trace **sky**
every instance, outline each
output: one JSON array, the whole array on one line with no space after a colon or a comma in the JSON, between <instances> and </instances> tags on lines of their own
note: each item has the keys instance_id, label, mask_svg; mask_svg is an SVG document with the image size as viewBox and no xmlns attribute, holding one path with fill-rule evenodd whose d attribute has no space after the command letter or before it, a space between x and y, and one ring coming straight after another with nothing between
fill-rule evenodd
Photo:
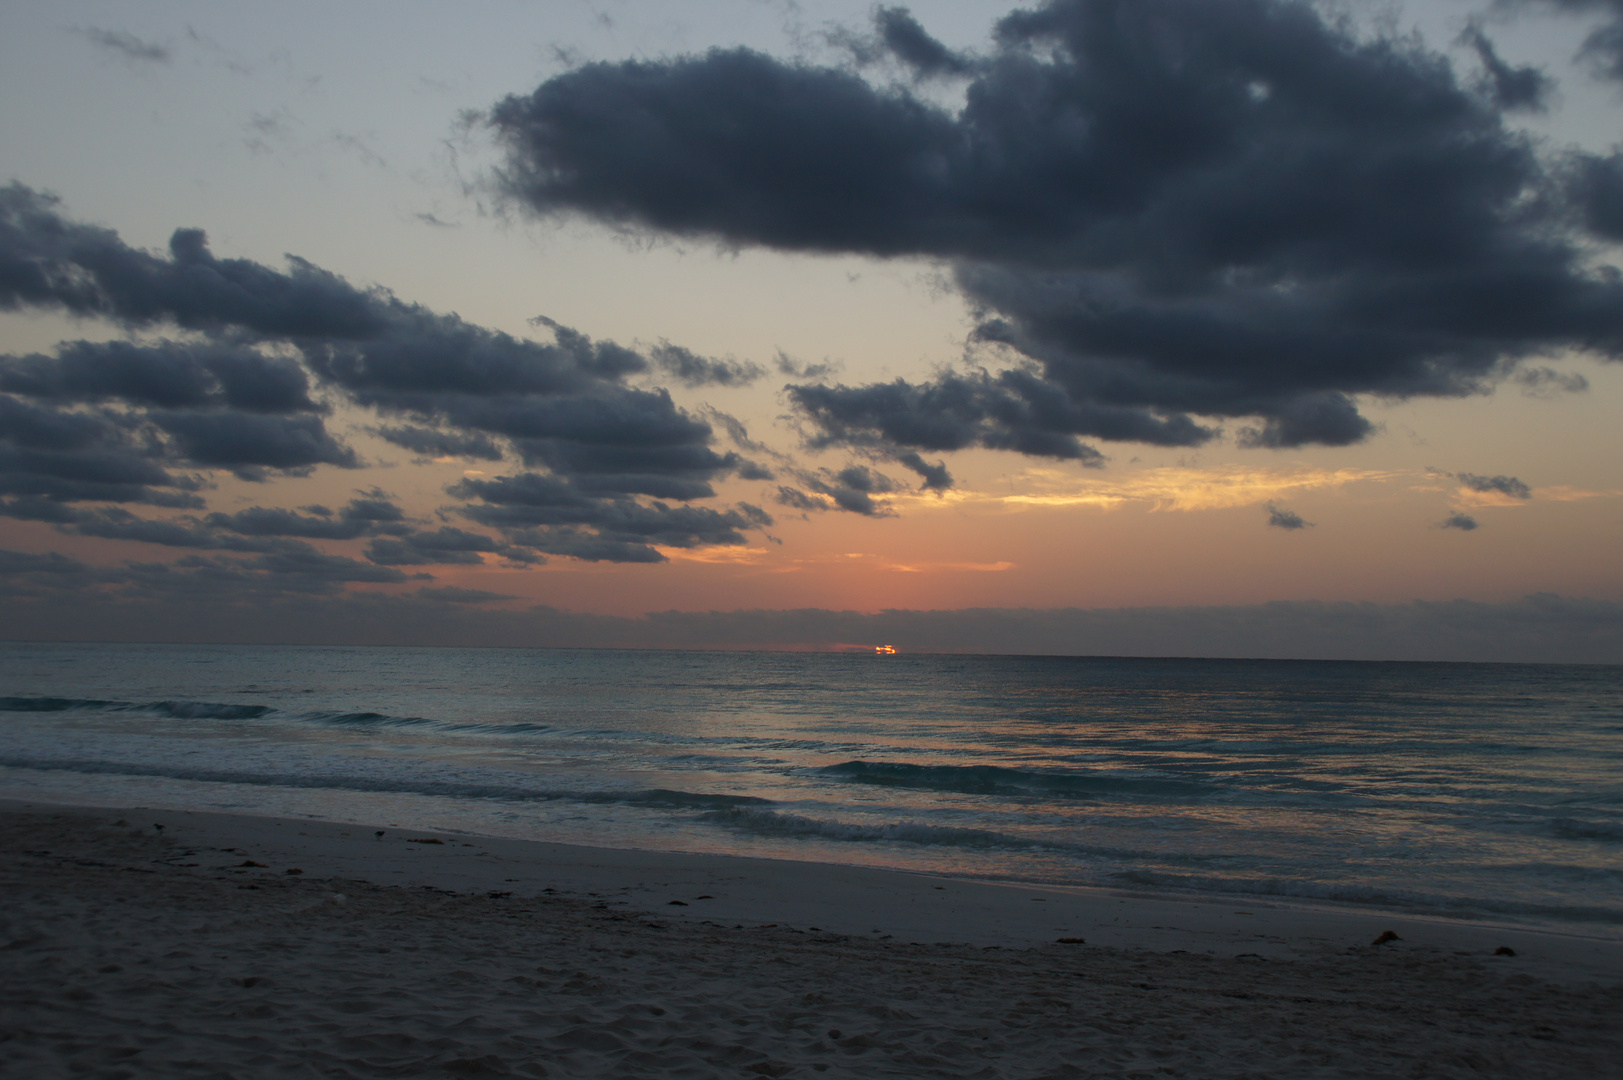
<instances>
[{"instance_id":1,"label":"sky","mask_svg":"<svg viewBox=\"0 0 1623 1080\"><path fill-rule=\"evenodd\" d=\"M227 5L163 1L0 6L0 609L14 638L545 644L916 648L1623 662L1623 152L1623 5L1614 0L1426 0L1312 5L1281 0L1051 0L1045 3L526 2Z\"/></svg>"}]
</instances>

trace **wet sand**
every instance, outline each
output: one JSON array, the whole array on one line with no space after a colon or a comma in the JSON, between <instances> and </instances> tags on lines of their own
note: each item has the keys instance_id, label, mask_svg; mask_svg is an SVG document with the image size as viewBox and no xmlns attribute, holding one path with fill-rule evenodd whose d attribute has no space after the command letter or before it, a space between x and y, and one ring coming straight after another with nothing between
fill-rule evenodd
<instances>
[{"instance_id":1,"label":"wet sand","mask_svg":"<svg viewBox=\"0 0 1623 1080\"><path fill-rule=\"evenodd\" d=\"M1201 903L1103 890L1036 888L797 862L593 848L298 820L128 809L72 808L0 803L0 1075L23 1077L729 1076L1198 1077L1614 1076L1623 1057L1623 948L1613 941L1487 925L1258 902Z\"/></svg>"}]
</instances>

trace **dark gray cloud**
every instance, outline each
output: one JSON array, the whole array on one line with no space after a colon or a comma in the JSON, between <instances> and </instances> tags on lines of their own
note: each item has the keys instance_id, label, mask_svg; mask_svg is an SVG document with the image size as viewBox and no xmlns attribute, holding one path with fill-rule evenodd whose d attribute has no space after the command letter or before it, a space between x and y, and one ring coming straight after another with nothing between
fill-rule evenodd
<instances>
[{"instance_id":1,"label":"dark gray cloud","mask_svg":"<svg viewBox=\"0 0 1623 1080\"><path fill-rule=\"evenodd\" d=\"M232 563L233 568L262 572L279 579L279 588L296 591L325 591L342 583L357 582L390 584L408 581L408 576L393 568L365 563L342 556L331 555L303 542L290 541L255 558Z\"/></svg>"},{"instance_id":2,"label":"dark gray cloud","mask_svg":"<svg viewBox=\"0 0 1623 1080\"><path fill-rule=\"evenodd\" d=\"M1606 157L1580 153L1572 156L1567 173L1568 191L1575 210L1590 230L1597 235L1613 241L1623 241L1623 153L1614 153Z\"/></svg>"},{"instance_id":3,"label":"dark gray cloud","mask_svg":"<svg viewBox=\"0 0 1623 1080\"><path fill-rule=\"evenodd\" d=\"M946 373L926 384L903 381L854 387L820 384L790 385L785 391L799 412L813 422L816 430L808 441L814 448L843 445L879 448L907 448L937 452L980 446L1096 465L1102 464L1104 455L1078 438L1085 435L1173 446L1199 445L1214 434L1182 415L1158 416L1142 410L1075 399L1037 372L1022 367L993 375ZM893 450L899 462L905 452Z\"/></svg>"},{"instance_id":4,"label":"dark gray cloud","mask_svg":"<svg viewBox=\"0 0 1623 1080\"><path fill-rule=\"evenodd\" d=\"M250 537L296 537L309 539L350 540L373 534L381 530L410 530L403 524L405 515L399 507L377 493L352 500L336 513L324 506L306 507L304 513L283 508L254 507L230 514L210 513L204 520L207 527Z\"/></svg>"},{"instance_id":5,"label":"dark gray cloud","mask_svg":"<svg viewBox=\"0 0 1623 1080\"><path fill-rule=\"evenodd\" d=\"M326 553L308 544L289 542L280 549L247 559L197 554L164 563L127 562L122 568L100 568L95 574L95 582L118 596L132 599L151 598L169 605L178 599L221 595L244 601L290 594L338 596L349 583L400 584L413 579L400 571Z\"/></svg>"},{"instance_id":6,"label":"dark gray cloud","mask_svg":"<svg viewBox=\"0 0 1623 1080\"><path fill-rule=\"evenodd\" d=\"M833 474L831 481L819 484L817 489L830 496L840 509L868 516L882 516L891 512L882 504L875 502L875 496L881 496L896 490L896 486L890 478L864 466L852 465Z\"/></svg>"},{"instance_id":7,"label":"dark gray cloud","mask_svg":"<svg viewBox=\"0 0 1623 1080\"><path fill-rule=\"evenodd\" d=\"M505 543L488 536L452 527L442 527L434 531L412 530L379 537L371 542L366 549L367 558L373 563L390 566L444 564L477 565L482 563L481 553L496 553L512 563L526 565L546 561L526 548Z\"/></svg>"},{"instance_id":8,"label":"dark gray cloud","mask_svg":"<svg viewBox=\"0 0 1623 1080\"><path fill-rule=\"evenodd\" d=\"M1474 517L1460 512L1454 512L1438 526L1445 529L1454 529L1462 531L1473 531L1479 528L1479 524Z\"/></svg>"},{"instance_id":9,"label":"dark gray cloud","mask_svg":"<svg viewBox=\"0 0 1623 1080\"><path fill-rule=\"evenodd\" d=\"M914 452L900 452L892 455L896 462L918 474L922 481L920 486L922 490L942 492L952 487L952 478L944 462L930 463Z\"/></svg>"},{"instance_id":10,"label":"dark gray cloud","mask_svg":"<svg viewBox=\"0 0 1623 1080\"><path fill-rule=\"evenodd\" d=\"M779 373L798 379L815 380L823 379L843 366L836 362L821 362L799 361L779 350L773 365Z\"/></svg>"},{"instance_id":11,"label":"dark gray cloud","mask_svg":"<svg viewBox=\"0 0 1623 1080\"><path fill-rule=\"evenodd\" d=\"M463 451L493 448L492 438L506 439L523 462L577 482L583 491L689 500L713 496L712 480L733 470L739 461L710 450L713 433L709 425L677 407L666 390L627 387L619 379L648 369L645 358L611 342L596 342L569 328L543 320L556 336L553 344L525 341L393 302L398 319L384 336L355 344L327 341L316 347L300 345L311 368L354 401L407 421L406 427L389 427L391 433L449 429L461 435Z\"/></svg>"},{"instance_id":12,"label":"dark gray cloud","mask_svg":"<svg viewBox=\"0 0 1623 1080\"><path fill-rule=\"evenodd\" d=\"M801 511L821 511L835 509L872 517L896 516L883 497L903 489L895 480L867 466L852 464L838 471L827 469L797 472L797 478L804 489L784 486L778 488L775 500L781 505Z\"/></svg>"},{"instance_id":13,"label":"dark gray cloud","mask_svg":"<svg viewBox=\"0 0 1623 1080\"><path fill-rule=\"evenodd\" d=\"M1477 23L1473 23L1461 36L1460 41L1468 45L1476 52L1483 67L1484 89L1498 106L1508 111L1518 110L1543 111L1554 86L1553 81L1537 67L1510 65L1499 56L1492 42Z\"/></svg>"},{"instance_id":14,"label":"dark gray cloud","mask_svg":"<svg viewBox=\"0 0 1623 1080\"><path fill-rule=\"evenodd\" d=\"M780 485L773 499L780 505L803 512L822 511L830 508L827 503L808 494L800 489L788 486Z\"/></svg>"},{"instance_id":15,"label":"dark gray cloud","mask_svg":"<svg viewBox=\"0 0 1623 1080\"><path fill-rule=\"evenodd\" d=\"M1266 507L1268 515L1268 526L1289 530L1299 530L1312 527L1313 523L1305 521L1298 513L1270 502Z\"/></svg>"},{"instance_id":16,"label":"dark gray cloud","mask_svg":"<svg viewBox=\"0 0 1623 1080\"><path fill-rule=\"evenodd\" d=\"M125 30L110 30L94 27L78 27L74 32L104 50L127 60L165 64L171 61L171 50L164 45L143 40Z\"/></svg>"},{"instance_id":17,"label":"dark gray cloud","mask_svg":"<svg viewBox=\"0 0 1623 1080\"><path fill-rule=\"evenodd\" d=\"M408 521L402 509L384 492L375 489L361 493L336 512L320 504L297 509L253 507L227 514L220 512L160 519L140 517L121 506L82 507L33 496L0 500L0 515L47 522L66 534L222 553L195 565L210 573L248 574L253 581L288 578L284 587L300 592L337 586L344 582L398 583L408 579L394 566L479 565L482 553L494 553L516 567L546 561L535 550L486 535L450 527L424 530ZM306 541L350 541L368 538L365 564L344 556L331 556ZM254 588L271 588L262 582Z\"/></svg>"},{"instance_id":18,"label":"dark gray cloud","mask_svg":"<svg viewBox=\"0 0 1623 1080\"><path fill-rule=\"evenodd\" d=\"M113 230L73 222L60 215L58 200L16 183L0 189L0 309L26 306L59 309L76 315L105 317L135 327L167 321L190 330L215 330L238 326L267 338L328 337L350 339L381 333L393 299L362 291L302 260L291 259L288 274L245 260L214 258L200 229L179 229L172 235L167 258L127 246Z\"/></svg>"},{"instance_id":19,"label":"dark gray cloud","mask_svg":"<svg viewBox=\"0 0 1623 1080\"><path fill-rule=\"evenodd\" d=\"M357 455L327 432L321 406L311 398L308 375L297 361L240 347L167 342L153 344L64 342L53 355L0 356L0 460L8 459L14 473L33 472L31 481L15 474L0 486L67 501L161 501L150 489L187 485L167 468L229 469L245 479L265 479L268 469L298 475L320 464L359 468ZM95 478L105 483L123 479L123 491L62 484Z\"/></svg>"},{"instance_id":20,"label":"dark gray cloud","mask_svg":"<svg viewBox=\"0 0 1623 1080\"><path fill-rule=\"evenodd\" d=\"M174 506L200 506L195 479L170 472L163 466L164 448L145 442L140 421L106 410L71 411L51 404L39 404L0 392L0 495L23 496L30 507L40 500L66 503L79 501L136 502Z\"/></svg>"},{"instance_id":21,"label":"dark gray cloud","mask_svg":"<svg viewBox=\"0 0 1623 1080\"><path fill-rule=\"evenodd\" d=\"M736 386L749 385L764 375L766 370L754 362L710 358L701 356L685 348L664 341L650 350L650 355L659 368L686 386L694 387L703 385Z\"/></svg>"},{"instance_id":22,"label":"dark gray cloud","mask_svg":"<svg viewBox=\"0 0 1623 1080\"><path fill-rule=\"evenodd\" d=\"M513 545L592 561L665 562L655 545L686 549L709 545L743 545L744 531L772 525L771 516L746 502L727 509L691 506L670 506L662 502L642 503L623 496L606 496L554 475L526 473L487 480L467 478L448 489L456 497L472 500L463 512L474 521L503 530Z\"/></svg>"},{"instance_id":23,"label":"dark gray cloud","mask_svg":"<svg viewBox=\"0 0 1623 1080\"><path fill-rule=\"evenodd\" d=\"M1500 493L1518 499L1527 500L1532 498L1532 489L1516 477L1501 475L1487 476L1464 472L1452 474L1462 485L1471 490L1484 493L1493 492Z\"/></svg>"},{"instance_id":24,"label":"dark gray cloud","mask_svg":"<svg viewBox=\"0 0 1623 1080\"><path fill-rule=\"evenodd\" d=\"M160 520L138 517L122 507L107 507L94 509L75 509L69 521L58 525L60 530L86 536L180 548L217 549L226 546L226 540L208 529L198 527L192 519Z\"/></svg>"},{"instance_id":25,"label":"dark gray cloud","mask_svg":"<svg viewBox=\"0 0 1623 1080\"><path fill-rule=\"evenodd\" d=\"M637 498L685 502L714 496L714 480L735 471L758 477L766 470L736 455L715 452L711 425L677 407L666 390L631 387L624 380L659 368L688 383L739 384L759 376L758 365L705 358L665 342L646 356L611 342L597 341L544 316L531 321L551 333L552 342L521 339L401 301L382 289L362 289L293 256L286 271L212 254L201 230L176 230L164 256L128 247L113 231L67 220L55 199L14 183L0 190L0 308L43 308L112 320L132 329L163 325L201 333L206 342L64 344L54 356L0 357L0 407L19 415L0 430L0 492L28 498L15 512L38 512L37 500L185 502L160 488L184 486L169 467L230 470L243 479L265 479L269 470L300 475L320 465L359 468L359 457L329 432L311 382L332 398L374 410L389 421L375 429L383 438L421 454L501 460L508 451L568 489L576 509L550 541L541 522L526 525L537 551L646 559L652 549L629 536L656 536L661 544L743 543L739 529L755 527L747 510L687 512ZM539 557L514 546L456 547L443 531L411 541L402 534L373 545L377 557L398 562L467 561L493 549L516 562Z\"/></svg>"},{"instance_id":26,"label":"dark gray cloud","mask_svg":"<svg viewBox=\"0 0 1623 1080\"><path fill-rule=\"evenodd\" d=\"M177 598L219 600L230 603L253 602L280 595L340 594L348 583L399 584L412 579L399 570L326 553L302 541L278 540L240 546L249 558L194 553L166 563L127 561L121 566L92 566L65 556L0 552L0 596L18 594L16 589L4 589L7 577L28 586L24 594L94 593L120 601L143 599L169 602ZM79 511L80 523L73 531L86 535L180 547L207 548L220 546L207 542L205 532L176 523L145 521L117 508L101 511Z\"/></svg>"},{"instance_id":27,"label":"dark gray cloud","mask_svg":"<svg viewBox=\"0 0 1623 1080\"><path fill-rule=\"evenodd\" d=\"M133 405L173 409L226 408L259 413L324 412L310 397L309 377L299 363L287 357L268 356L248 348L168 342L155 346L120 341L98 342L76 341L62 344L54 355L0 356L0 391L47 401L69 403L126 402Z\"/></svg>"},{"instance_id":28,"label":"dark gray cloud","mask_svg":"<svg viewBox=\"0 0 1623 1080\"><path fill-rule=\"evenodd\" d=\"M361 463L354 451L335 440L325 429L322 419L314 415L274 416L220 412L199 413L152 410L147 416L170 436L186 461L203 467L229 469L242 479L264 480L266 468L292 474L306 473L317 464L330 464L346 468L359 468Z\"/></svg>"},{"instance_id":29,"label":"dark gray cloud","mask_svg":"<svg viewBox=\"0 0 1623 1080\"><path fill-rule=\"evenodd\" d=\"M971 60L950 50L928 33L905 7L878 7L874 17L877 34L884 47L920 77L960 76L969 74L974 66Z\"/></svg>"},{"instance_id":30,"label":"dark gray cloud","mask_svg":"<svg viewBox=\"0 0 1623 1080\"><path fill-rule=\"evenodd\" d=\"M486 535L446 526L426 531L408 522L402 510L379 491L352 500L336 513L323 506L305 507L302 512L281 508L254 507L230 514L220 513L163 520L141 518L120 507L72 509L50 520L66 533L168 546L257 555L259 559L236 562L237 566L274 573L305 573L313 555L323 554L306 540L343 541L370 538L364 554L373 567L481 564L483 552L499 555L511 565L528 565L546 561L532 550ZM364 570L348 580L385 581L405 580L391 571ZM346 558L332 566L347 567L363 565Z\"/></svg>"},{"instance_id":31,"label":"dark gray cloud","mask_svg":"<svg viewBox=\"0 0 1623 1080\"><path fill-rule=\"evenodd\" d=\"M431 428L413 425L385 425L374 430L377 434L388 441L427 457L456 457L492 461L501 460L504 455L502 448L490 437L481 433L470 433Z\"/></svg>"},{"instance_id":32,"label":"dark gray cloud","mask_svg":"<svg viewBox=\"0 0 1623 1080\"><path fill-rule=\"evenodd\" d=\"M708 406L703 410L706 418L724 430L733 444L741 450L773 460L786 469L792 469L796 466L793 458L751 438L745 424L736 417ZM774 480L777 474L774 469L756 460L737 457L736 473L743 480Z\"/></svg>"},{"instance_id":33,"label":"dark gray cloud","mask_svg":"<svg viewBox=\"0 0 1623 1080\"><path fill-rule=\"evenodd\" d=\"M790 388L791 398L814 428L813 442L900 453L984 446L1075 460L1100 458L1086 438L1194 446L1218 433L1196 417L1241 420L1240 441L1254 447L1352 444L1372 432L1355 398L1469 394L1486 389L1524 358L1567 347L1623 357L1623 280L1593 269L1562 178L1503 114L1535 103L1542 88L1534 73L1505 66L1482 37L1485 85L1463 83L1446 58L1406 38L1364 38L1292 0L1051 0L1002 19L989 52L975 63L958 112L900 86L874 86L850 70L786 62L741 48L663 60L585 64L497 104L488 120L507 151L501 178L510 196L541 214L577 214L625 227L787 250L944 258L979 317L973 348L998 374L948 374L920 384ZM917 23L886 14L901 42Z\"/></svg>"}]
</instances>

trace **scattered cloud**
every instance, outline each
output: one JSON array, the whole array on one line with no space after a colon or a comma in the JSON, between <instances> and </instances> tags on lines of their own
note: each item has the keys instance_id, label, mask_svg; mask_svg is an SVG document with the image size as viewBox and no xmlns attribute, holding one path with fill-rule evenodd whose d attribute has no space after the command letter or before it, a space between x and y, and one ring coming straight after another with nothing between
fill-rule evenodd
<instances>
[{"instance_id":1,"label":"scattered cloud","mask_svg":"<svg viewBox=\"0 0 1623 1080\"><path fill-rule=\"evenodd\" d=\"M1492 496L1500 496L1513 502L1522 502L1532 499L1533 495L1532 489L1518 478L1504 475L1487 476L1465 472L1453 474L1463 487L1474 493Z\"/></svg>"},{"instance_id":2,"label":"scattered cloud","mask_svg":"<svg viewBox=\"0 0 1623 1080\"><path fill-rule=\"evenodd\" d=\"M1591 386L1583 374L1572 372L1561 372L1546 366L1535 366L1519 369L1512 379L1521 386L1523 393L1531 397L1551 397L1563 393L1577 394L1587 392Z\"/></svg>"},{"instance_id":3,"label":"scattered cloud","mask_svg":"<svg viewBox=\"0 0 1623 1080\"><path fill-rule=\"evenodd\" d=\"M158 43L146 41L124 30L110 30L94 27L77 27L72 31L106 52L128 61L167 64L172 60L170 47Z\"/></svg>"},{"instance_id":4,"label":"scattered cloud","mask_svg":"<svg viewBox=\"0 0 1623 1080\"><path fill-rule=\"evenodd\" d=\"M1300 530L1306 528L1313 527L1313 523L1305 521L1298 513L1269 502L1266 507L1268 514L1268 526L1288 530Z\"/></svg>"},{"instance_id":5,"label":"scattered cloud","mask_svg":"<svg viewBox=\"0 0 1623 1080\"><path fill-rule=\"evenodd\" d=\"M895 516L895 512L884 497L904 490L895 480L869 467L854 464L837 471L824 468L816 470L797 470L796 475L800 488L785 485L778 488L775 500L781 505L801 511L841 510L869 517Z\"/></svg>"},{"instance_id":6,"label":"scattered cloud","mask_svg":"<svg viewBox=\"0 0 1623 1080\"><path fill-rule=\"evenodd\" d=\"M370 167L384 169L388 167L387 161L375 150L367 137L343 132L334 132L331 136L331 141L337 146L354 157L362 163Z\"/></svg>"},{"instance_id":7,"label":"scattered cloud","mask_svg":"<svg viewBox=\"0 0 1623 1080\"><path fill-rule=\"evenodd\" d=\"M799 361L779 350L773 365L779 373L796 379L813 380L823 379L843 368L843 364L836 361L825 361L821 362Z\"/></svg>"},{"instance_id":8,"label":"scattered cloud","mask_svg":"<svg viewBox=\"0 0 1623 1080\"><path fill-rule=\"evenodd\" d=\"M1458 512L1452 514L1439 525L1440 528L1449 529L1456 529L1462 531L1474 531L1480 527L1476 519L1464 513Z\"/></svg>"},{"instance_id":9,"label":"scattered cloud","mask_svg":"<svg viewBox=\"0 0 1623 1080\"><path fill-rule=\"evenodd\" d=\"M685 348L663 341L649 351L650 357L659 368L685 386L694 387L706 385L729 386L749 385L766 374L765 369L753 362L711 358L700 356Z\"/></svg>"},{"instance_id":10,"label":"scattered cloud","mask_svg":"<svg viewBox=\"0 0 1623 1080\"><path fill-rule=\"evenodd\" d=\"M458 223L444 220L431 212L416 212L411 217L423 224L442 229L455 229L463 227Z\"/></svg>"}]
</instances>

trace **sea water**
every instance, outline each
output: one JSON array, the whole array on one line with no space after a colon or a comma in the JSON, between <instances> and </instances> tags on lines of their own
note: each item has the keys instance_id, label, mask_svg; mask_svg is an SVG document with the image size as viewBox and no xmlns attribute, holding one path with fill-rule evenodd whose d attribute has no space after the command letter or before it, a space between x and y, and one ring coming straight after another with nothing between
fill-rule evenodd
<instances>
[{"instance_id":1,"label":"sea water","mask_svg":"<svg viewBox=\"0 0 1623 1080\"><path fill-rule=\"evenodd\" d=\"M0 797L272 814L632 848L744 854L1001 879L1209 895L1286 897L1541 924L1623 938L1623 667L792 653L0 644Z\"/></svg>"}]
</instances>

